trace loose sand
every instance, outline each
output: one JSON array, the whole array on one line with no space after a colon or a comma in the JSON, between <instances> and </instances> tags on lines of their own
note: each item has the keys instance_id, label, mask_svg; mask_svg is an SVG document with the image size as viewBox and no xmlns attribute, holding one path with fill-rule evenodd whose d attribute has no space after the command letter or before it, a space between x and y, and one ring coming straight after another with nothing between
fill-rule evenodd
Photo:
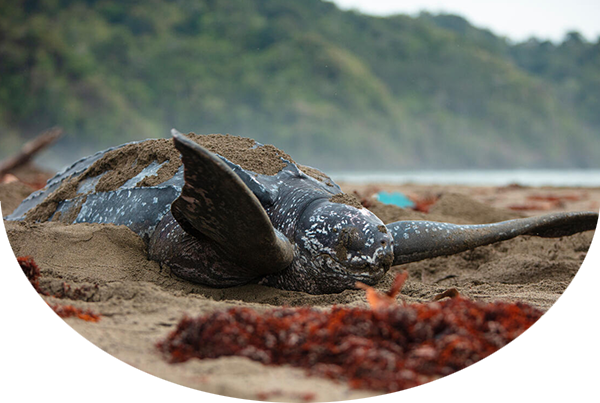
<instances>
[{"instance_id":1,"label":"loose sand","mask_svg":"<svg viewBox=\"0 0 600 403\"><path fill-rule=\"evenodd\" d=\"M84 287L78 300L41 297L51 303L68 304L91 310L103 316L97 324L70 317L65 321L81 334L107 352L143 371L192 388L233 397L282 401L304 401L309 391L316 401L344 400L377 395L378 391L350 389L347 385L304 375L303 370L290 367L268 367L245 358L233 357L202 361L192 360L182 364L168 364L155 348L155 343L166 336L184 314L194 316L234 306L247 306L259 310L282 305L293 306L308 305L326 308L335 304L366 306L364 291L348 290L334 295L311 295L253 285L216 290L181 280L147 259L145 244L128 228L109 225L80 224L67 226L57 222L38 224L5 221L6 230L16 256L32 256L41 268L40 286L51 294L60 293L65 282L73 288ZM397 271L408 270L410 276L401 294L407 302L424 302L452 287L469 298L485 301L522 301L546 310L557 300L578 270L591 243L593 231L556 239L521 237L448 257L440 257L392 268L377 288L387 290ZM542 193L587 194L585 199L569 200L548 210L555 211L575 209L593 210L599 191L584 189L490 188L445 187L429 188L408 185L404 187L387 187L423 196L431 191L440 197L427 214L376 203L370 208L386 222L402 219L427 219L463 223L483 223L513 218L541 211L513 211L503 206L502 196L513 191L511 203L528 203L530 196ZM26 194L27 190L14 184L0 185L0 194L5 216ZM342 184L346 192L366 192L364 187Z\"/></svg>"}]
</instances>

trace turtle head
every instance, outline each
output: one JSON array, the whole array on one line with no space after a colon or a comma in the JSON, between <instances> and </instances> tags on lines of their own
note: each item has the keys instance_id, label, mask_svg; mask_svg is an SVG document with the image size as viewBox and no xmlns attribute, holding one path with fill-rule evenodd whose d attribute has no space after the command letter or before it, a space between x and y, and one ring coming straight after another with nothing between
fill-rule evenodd
<instances>
[{"instance_id":1,"label":"turtle head","mask_svg":"<svg viewBox=\"0 0 600 403\"><path fill-rule=\"evenodd\" d=\"M323 276L345 284L352 287L357 280L372 285L379 281L390 267L393 261L393 240L392 236L379 218L365 208L360 209L349 205L327 201L317 201L309 205L300 219L296 236L296 242L307 258Z\"/></svg>"}]
</instances>

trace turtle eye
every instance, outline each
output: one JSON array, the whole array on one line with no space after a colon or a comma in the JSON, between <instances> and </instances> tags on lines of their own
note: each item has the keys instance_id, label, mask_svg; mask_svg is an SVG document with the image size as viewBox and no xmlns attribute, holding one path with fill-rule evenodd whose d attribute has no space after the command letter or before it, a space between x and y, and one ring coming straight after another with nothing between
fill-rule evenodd
<instances>
[{"instance_id":1,"label":"turtle eye","mask_svg":"<svg viewBox=\"0 0 600 403\"><path fill-rule=\"evenodd\" d=\"M365 239L363 235L359 232L357 228L353 227L348 227L341 230L340 236L340 241L347 249L354 250L360 250L364 247L365 243Z\"/></svg>"}]
</instances>

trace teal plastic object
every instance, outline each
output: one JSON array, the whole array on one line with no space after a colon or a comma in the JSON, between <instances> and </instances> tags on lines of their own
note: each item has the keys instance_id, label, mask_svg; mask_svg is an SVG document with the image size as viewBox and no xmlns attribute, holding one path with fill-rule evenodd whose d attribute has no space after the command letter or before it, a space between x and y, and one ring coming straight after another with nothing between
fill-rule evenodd
<instances>
[{"instance_id":1,"label":"teal plastic object","mask_svg":"<svg viewBox=\"0 0 600 403\"><path fill-rule=\"evenodd\" d=\"M400 192L385 192L383 191L376 194L377 200L385 204L390 204L405 208L410 208L415 206L414 202L410 200L407 196Z\"/></svg>"}]
</instances>

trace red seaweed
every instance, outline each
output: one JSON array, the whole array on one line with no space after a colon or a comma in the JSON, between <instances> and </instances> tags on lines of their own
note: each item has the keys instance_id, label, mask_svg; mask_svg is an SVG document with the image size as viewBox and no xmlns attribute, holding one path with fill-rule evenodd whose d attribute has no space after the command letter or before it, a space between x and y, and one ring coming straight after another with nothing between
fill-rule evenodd
<instances>
[{"instance_id":1,"label":"red seaweed","mask_svg":"<svg viewBox=\"0 0 600 403\"><path fill-rule=\"evenodd\" d=\"M440 196L436 195L429 194L422 196L416 196L410 197L414 204L412 210L424 213L429 213L430 207L436 203Z\"/></svg>"},{"instance_id":2,"label":"red seaweed","mask_svg":"<svg viewBox=\"0 0 600 403\"><path fill-rule=\"evenodd\" d=\"M45 295L49 295L41 289L39 285L40 270L35 262L32 257L28 256L22 257L17 257L17 260L21 268L29 281L36 291L40 294Z\"/></svg>"},{"instance_id":3,"label":"red seaweed","mask_svg":"<svg viewBox=\"0 0 600 403\"><path fill-rule=\"evenodd\" d=\"M87 293L98 289L98 285L78 287L73 289L67 284L63 282L61 294L51 295L39 287L40 269L31 256L24 257L17 257L18 263L31 284L38 293L45 296L51 296L55 298L60 298L83 299L87 297ZM70 305L48 304L61 318L72 317L74 316L86 321L97 322L101 319L101 315L95 313L90 310L84 310Z\"/></svg>"},{"instance_id":4,"label":"red seaweed","mask_svg":"<svg viewBox=\"0 0 600 403\"><path fill-rule=\"evenodd\" d=\"M388 293L382 294L373 288L363 283L359 282L356 283L356 287L366 291L366 299L372 309L379 309L391 306L396 304L396 297L399 293L408 277L408 271L403 272L398 274L395 279Z\"/></svg>"},{"instance_id":5,"label":"red seaweed","mask_svg":"<svg viewBox=\"0 0 600 403\"><path fill-rule=\"evenodd\" d=\"M548 194L546 195L539 194L535 195L531 195L527 197L527 202L520 204L515 204L508 206L508 208L516 211L547 210L563 208L567 201L574 202L582 200L584 195L569 194L565 195L558 195Z\"/></svg>"},{"instance_id":6,"label":"red seaweed","mask_svg":"<svg viewBox=\"0 0 600 403\"><path fill-rule=\"evenodd\" d=\"M90 310L84 310L80 308L75 307L71 305L48 304L59 317L63 318L72 317L76 317L83 320L91 322L97 322L101 319L101 315L95 313Z\"/></svg>"},{"instance_id":7,"label":"red seaweed","mask_svg":"<svg viewBox=\"0 0 600 403\"><path fill-rule=\"evenodd\" d=\"M381 390L392 392L416 386L460 370L490 355L520 335L542 315L541 311L526 304L498 302L492 303L475 302L460 296L442 301L400 305L389 303L391 291L379 301L372 292L373 309L340 307L323 310L312 308L276 308L261 313L249 308L233 308L193 318L185 316L170 334L156 345L171 363L184 362L193 358L203 359L227 356L241 356L269 365L289 365L304 368L311 374L349 383L351 387ZM405 278L396 281L395 286L397 293Z\"/></svg>"},{"instance_id":8,"label":"red seaweed","mask_svg":"<svg viewBox=\"0 0 600 403\"><path fill-rule=\"evenodd\" d=\"M580 194L570 194L562 195L546 194L548 195L540 194L534 194L536 195L531 195L527 197L528 200L539 201L546 201L555 203L559 205L565 201L580 201L584 196Z\"/></svg>"}]
</instances>

